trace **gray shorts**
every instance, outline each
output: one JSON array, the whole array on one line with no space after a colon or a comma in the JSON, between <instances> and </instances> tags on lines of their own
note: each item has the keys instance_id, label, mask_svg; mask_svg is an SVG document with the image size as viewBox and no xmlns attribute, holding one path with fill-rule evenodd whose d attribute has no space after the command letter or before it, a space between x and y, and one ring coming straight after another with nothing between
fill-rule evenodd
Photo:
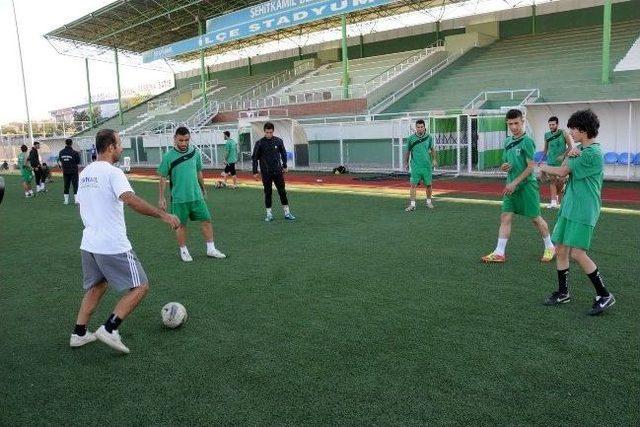
<instances>
[{"instance_id":1,"label":"gray shorts","mask_svg":"<svg viewBox=\"0 0 640 427\"><path fill-rule=\"evenodd\" d=\"M83 274L83 288L87 290L100 283L105 281L114 289L119 292L127 290L143 285L148 284L148 278L143 268L136 255L132 250L124 253L111 255L95 254L81 250Z\"/></svg>"}]
</instances>

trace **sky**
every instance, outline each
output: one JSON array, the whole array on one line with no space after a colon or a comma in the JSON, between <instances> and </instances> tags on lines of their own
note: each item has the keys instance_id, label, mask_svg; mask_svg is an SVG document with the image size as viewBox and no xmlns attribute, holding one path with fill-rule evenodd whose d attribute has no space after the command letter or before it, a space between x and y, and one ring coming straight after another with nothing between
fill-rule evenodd
<instances>
[{"instance_id":1,"label":"sky","mask_svg":"<svg viewBox=\"0 0 640 427\"><path fill-rule=\"evenodd\" d=\"M87 103L87 91L84 59L59 54L42 35L100 8L114 0L15 0L16 11L22 47L30 112L33 121L50 119L49 111ZM10 0L0 0L0 50L3 60L0 69L0 95L4 102L0 102L0 124L12 121L26 121L26 113L23 93L15 26ZM443 11L422 11L348 27L349 37L363 34L474 14L530 5L535 0L467 0ZM207 65L213 65L244 57L327 41L339 39L340 31L336 29L252 47L250 51L244 50L207 58ZM91 91L94 100L100 95L109 98L115 98L117 93L115 64L90 60ZM121 85L123 92L151 82L172 81L172 71L157 60L154 67L164 67L164 72L121 65ZM536 0L538 4L555 0ZM198 68L195 62L192 68Z\"/></svg>"},{"instance_id":2,"label":"sky","mask_svg":"<svg viewBox=\"0 0 640 427\"><path fill-rule=\"evenodd\" d=\"M48 111L80 104L87 102L87 91L84 59L59 54L42 35L87 14L111 2L113 0L15 0L16 13L20 32L31 119L38 120L50 119ZM11 0L0 0L0 50L3 60L0 69L0 95L3 101L0 105L0 123L27 120L22 87L17 40L11 5ZM90 62L91 87L93 96L100 94L117 96L115 65L102 62ZM124 66L121 65L121 86L123 90L137 87L152 80L172 80L170 71L159 72Z\"/></svg>"}]
</instances>

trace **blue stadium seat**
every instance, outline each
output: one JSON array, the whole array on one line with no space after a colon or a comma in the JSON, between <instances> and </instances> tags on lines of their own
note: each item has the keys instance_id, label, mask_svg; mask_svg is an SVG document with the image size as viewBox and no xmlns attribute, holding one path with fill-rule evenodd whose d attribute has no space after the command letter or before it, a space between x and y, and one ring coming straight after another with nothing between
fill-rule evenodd
<instances>
[{"instance_id":1,"label":"blue stadium seat","mask_svg":"<svg viewBox=\"0 0 640 427\"><path fill-rule=\"evenodd\" d=\"M634 155L632 153L624 152L625 153L620 153L618 157L618 163L621 164L625 165L629 163L633 163L634 159Z\"/></svg>"},{"instance_id":2,"label":"blue stadium seat","mask_svg":"<svg viewBox=\"0 0 640 427\"><path fill-rule=\"evenodd\" d=\"M614 152L609 152L605 154L604 157L605 164L609 164L609 165L618 163L618 154Z\"/></svg>"},{"instance_id":3,"label":"blue stadium seat","mask_svg":"<svg viewBox=\"0 0 640 427\"><path fill-rule=\"evenodd\" d=\"M293 152L287 152L287 160L293 160Z\"/></svg>"},{"instance_id":4,"label":"blue stadium seat","mask_svg":"<svg viewBox=\"0 0 640 427\"><path fill-rule=\"evenodd\" d=\"M534 162L538 163L543 161L546 160L546 157L544 152L543 151L539 151L534 154Z\"/></svg>"},{"instance_id":5,"label":"blue stadium seat","mask_svg":"<svg viewBox=\"0 0 640 427\"><path fill-rule=\"evenodd\" d=\"M634 164L640 166L640 153L637 153L635 156L635 157L633 161Z\"/></svg>"}]
</instances>

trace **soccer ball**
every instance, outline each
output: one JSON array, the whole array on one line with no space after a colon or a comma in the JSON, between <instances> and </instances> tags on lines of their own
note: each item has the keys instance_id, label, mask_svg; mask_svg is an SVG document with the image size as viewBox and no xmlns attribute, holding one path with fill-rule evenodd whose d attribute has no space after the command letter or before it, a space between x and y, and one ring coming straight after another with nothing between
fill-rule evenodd
<instances>
[{"instance_id":1,"label":"soccer ball","mask_svg":"<svg viewBox=\"0 0 640 427\"><path fill-rule=\"evenodd\" d=\"M161 313L162 320L165 326L169 328L173 329L178 327L187 321L188 316L185 307L181 304L177 302L169 302L162 308Z\"/></svg>"}]
</instances>

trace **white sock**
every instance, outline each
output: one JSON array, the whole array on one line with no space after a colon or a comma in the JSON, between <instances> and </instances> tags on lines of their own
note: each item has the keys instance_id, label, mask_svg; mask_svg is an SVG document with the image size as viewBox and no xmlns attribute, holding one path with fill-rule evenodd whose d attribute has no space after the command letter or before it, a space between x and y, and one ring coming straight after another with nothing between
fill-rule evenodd
<instances>
[{"instance_id":1,"label":"white sock","mask_svg":"<svg viewBox=\"0 0 640 427\"><path fill-rule=\"evenodd\" d=\"M30 194L30 192L28 191L27 192L26 190L25 195L27 198Z\"/></svg>"},{"instance_id":2,"label":"white sock","mask_svg":"<svg viewBox=\"0 0 640 427\"><path fill-rule=\"evenodd\" d=\"M500 238L499 237L496 248L494 251L495 254L502 256L504 256L508 239Z\"/></svg>"},{"instance_id":3,"label":"white sock","mask_svg":"<svg viewBox=\"0 0 640 427\"><path fill-rule=\"evenodd\" d=\"M411 207L415 207L416 203L415 200L410 200L410 205Z\"/></svg>"},{"instance_id":4,"label":"white sock","mask_svg":"<svg viewBox=\"0 0 640 427\"><path fill-rule=\"evenodd\" d=\"M69 202L69 196L68 194L64 194L64 202L67 203Z\"/></svg>"},{"instance_id":5,"label":"white sock","mask_svg":"<svg viewBox=\"0 0 640 427\"><path fill-rule=\"evenodd\" d=\"M552 243L550 235L543 237L545 248L546 249L553 249L554 247L553 243Z\"/></svg>"},{"instance_id":6,"label":"white sock","mask_svg":"<svg viewBox=\"0 0 640 427\"><path fill-rule=\"evenodd\" d=\"M283 206L283 208L285 215L287 215L291 212L290 211L288 204L287 206Z\"/></svg>"},{"instance_id":7,"label":"white sock","mask_svg":"<svg viewBox=\"0 0 640 427\"><path fill-rule=\"evenodd\" d=\"M270 208L266 208L266 211L267 215L272 215L272 209Z\"/></svg>"},{"instance_id":8,"label":"white sock","mask_svg":"<svg viewBox=\"0 0 640 427\"><path fill-rule=\"evenodd\" d=\"M214 241L209 241L211 242L206 242L207 252L211 252L216 250L215 246Z\"/></svg>"},{"instance_id":9,"label":"white sock","mask_svg":"<svg viewBox=\"0 0 640 427\"><path fill-rule=\"evenodd\" d=\"M426 201L427 205L428 204L432 202L432 199L431 198L427 198Z\"/></svg>"}]
</instances>

